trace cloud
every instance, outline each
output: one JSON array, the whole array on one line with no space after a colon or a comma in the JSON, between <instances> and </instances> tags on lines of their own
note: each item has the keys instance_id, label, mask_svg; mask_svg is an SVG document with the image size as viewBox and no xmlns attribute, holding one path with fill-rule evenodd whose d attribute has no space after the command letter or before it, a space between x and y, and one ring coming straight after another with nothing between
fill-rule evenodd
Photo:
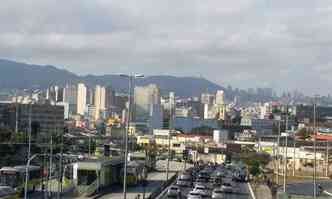
<instances>
[{"instance_id":1,"label":"cloud","mask_svg":"<svg viewBox=\"0 0 332 199\"><path fill-rule=\"evenodd\" d=\"M80 74L93 73L98 74L123 72L128 73L133 71L148 74L169 74L183 76L203 76L221 84L230 84L241 87L272 86L286 90L298 89L308 93L319 92L330 92L332 81L327 75L332 73L331 57L332 47L332 15L331 11L332 3L324 0L311 1L295 0L290 1L254 0L239 0L235 1L223 0L186 0L180 1L130 0L70 0L66 1L46 0L32 0L28 1L12 0L4 0L0 8L0 55L5 58L34 63L59 65ZM316 79L315 84L306 78Z\"/></svg>"}]
</instances>

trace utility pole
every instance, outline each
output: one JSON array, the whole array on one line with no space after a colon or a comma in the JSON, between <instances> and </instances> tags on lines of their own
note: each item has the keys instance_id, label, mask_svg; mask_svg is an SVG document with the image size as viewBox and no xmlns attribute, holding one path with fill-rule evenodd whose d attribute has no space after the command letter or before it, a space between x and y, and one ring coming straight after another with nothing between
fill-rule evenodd
<instances>
[{"instance_id":1,"label":"utility pole","mask_svg":"<svg viewBox=\"0 0 332 199\"><path fill-rule=\"evenodd\" d=\"M314 107L313 113L314 111L314 118L313 116L314 122L313 120L314 130L314 162L313 179L313 184L314 188L313 186L314 194L313 192L314 198L315 199L317 198L317 192L316 188L317 190L316 183L316 135L317 137L316 128L316 95L313 109Z\"/></svg>"},{"instance_id":2,"label":"utility pole","mask_svg":"<svg viewBox=\"0 0 332 199\"><path fill-rule=\"evenodd\" d=\"M286 114L285 131L285 136L286 134L285 141L285 150L284 167L284 174L283 178L284 176L283 183L283 192L286 193L287 189L286 191L287 177L287 164L288 156L287 158L288 154L287 155L288 147L288 103L286 106L287 111L286 109Z\"/></svg>"},{"instance_id":3,"label":"utility pole","mask_svg":"<svg viewBox=\"0 0 332 199\"><path fill-rule=\"evenodd\" d=\"M169 167L170 163L171 149L171 138L172 130L173 126L172 128L173 112L173 98L174 96L170 93L169 97L170 111L169 127L168 144L168 156L167 160L166 177L166 181L168 181L169 177Z\"/></svg>"},{"instance_id":4,"label":"utility pole","mask_svg":"<svg viewBox=\"0 0 332 199\"><path fill-rule=\"evenodd\" d=\"M326 141L326 165L325 176L328 177L329 171L329 141Z\"/></svg>"},{"instance_id":5,"label":"utility pole","mask_svg":"<svg viewBox=\"0 0 332 199\"><path fill-rule=\"evenodd\" d=\"M18 100L17 91L15 91L15 132L16 136L18 132Z\"/></svg>"},{"instance_id":6,"label":"utility pole","mask_svg":"<svg viewBox=\"0 0 332 199\"><path fill-rule=\"evenodd\" d=\"M59 199L61 198L62 190L63 173L63 141L64 133L62 130L61 137L60 153L59 168L59 172L60 174L59 173L58 191L57 198Z\"/></svg>"},{"instance_id":7,"label":"utility pole","mask_svg":"<svg viewBox=\"0 0 332 199\"><path fill-rule=\"evenodd\" d=\"M124 169L123 192L123 199L126 199L127 189L127 173L128 155L128 136L130 124L131 110L131 100L132 96L131 95L132 85L132 81L133 77L131 76L129 76L129 86L128 103L128 113L126 123L126 127L125 140L125 160Z\"/></svg>"},{"instance_id":8,"label":"utility pole","mask_svg":"<svg viewBox=\"0 0 332 199\"><path fill-rule=\"evenodd\" d=\"M49 163L50 161L49 170L49 175L48 184L50 184L49 189L49 195L51 198L52 193L51 186L52 185L51 182L52 175L53 159L53 135L51 131L50 140L50 152ZM57 110L56 107L56 101L54 104L54 135L58 134L57 133L57 120L56 115L57 117L56 110Z\"/></svg>"},{"instance_id":9,"label":"utility pole","mask_svg":"<svg viewBox=\"0 0 332 199\"><path fill-rule=\"evenodd\" d=\"M296 139L295 134L294 132L293 145L293 176L295 176L295 166L296 162L295 161L296 159L295 158L296 144Z\"/></svg>"},{"instance_id":10,"label":"utility pole","mask_svg":"<svg viewBox=\"0 0 332 199\"><path fill-rule=\"evenodd\" d=\"M280 160L280 156L279 158L280 154L280 147L279 149L280 143L280 134L281 132L280 127L281 123L280 125L280 121L279 119L278 126L278 131L277 146L277 174L276 179L278 186L279 184L279 174Z\"/></svg>"},{"instance_id":11,"label":"utility pole","mask_svg":"<svg viewBox=\"0 0 332 199\"><path fill-rule=\"evenodd\" d=\"M125 151L124 155L125 160L124 165L123 184L123 199L126 199L127 193L127 173L128 155L128 137L130 125L131 112L132 96L132 87L135 87L131 84L133 84L133 79L140 78L144 78L144 75L140 74L130 75L120 74L121 77L128 78L129 82L129 84L128 89L129 87L128 96L128 115L126 119L126 125L125 140Z\"/></svg>"}]
</instances>

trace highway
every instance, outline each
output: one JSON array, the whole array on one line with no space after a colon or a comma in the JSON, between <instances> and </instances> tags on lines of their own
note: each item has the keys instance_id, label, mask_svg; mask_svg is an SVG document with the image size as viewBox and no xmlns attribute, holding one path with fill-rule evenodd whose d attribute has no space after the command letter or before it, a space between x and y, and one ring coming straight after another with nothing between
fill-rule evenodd
<instances>
[{"instance_id":1,"label":"highway","mask_svg":"<svg viewBox=\"0 0 332 199\"><path fill-rule=\"evenodd\" d=\"M234 182L233 180L233 192L231 193L223 193L223 199L251 199L251 196L249 191L248 184L245 182ZM189 192L193 190L193 186L190 187L186 187L180 186L181 195L182 196L177 198L180 199L186 199ZM211 198L212 192L214 188L220 188L221 186L222 185L217 186L213 186L213 184L211 183L205 183L205 186L209 188L208 191L210 197L207 198ZM165 192L158 198L161 199L173 199L177 197L171 197L167 196L167 192ZM223 179L232 181L230 176L232 176L232 172L230 171L226 172L226 177L224 178ZM177 183L175 181L173 185ZM194 181L193 184L195 184Z\"/></svg>"},{"instance_id":2,"label":"highway","mask_svg":"<svg viewBox=\"0 0 332 199\"><path fill-rule=\"evenodd\" d=\"M237 183L236 186L238 188L234 188L236 189L236 192L234 193L225 193L223 197L223 199L251 199L248 188L247 183ZM181 188L181 192L182 196L181 199L185 199L187 198L187 194L193 189L191 188ZM163 199L174 199L174 197L168 197L166 193L162 198ZM211 191L212 193L212 190Z\"/></svg>"}]
</instances>

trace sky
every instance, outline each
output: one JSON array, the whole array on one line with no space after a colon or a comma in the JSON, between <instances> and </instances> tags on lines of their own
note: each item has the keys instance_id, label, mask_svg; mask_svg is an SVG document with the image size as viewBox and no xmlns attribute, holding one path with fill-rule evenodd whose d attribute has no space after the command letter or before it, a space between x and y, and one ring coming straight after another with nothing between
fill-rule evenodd
<instances>
[{"instance_id":1,"label":"sky","mask_svg":"<svg viewBox=\"0 0 332 199\"><path fill-rule=\"evenodd\" d=\"M64 1L54 0L2 0L0 8L0 58L36 64L55 65L79 74L142 73L148 75L170 75L203 77L224 86L229 85L242 88L257 87L270 87L283 90L298 90L310 95L332 93L332 1L324 0L206 0L70 0Z\"/></svg>"}]
</instances>

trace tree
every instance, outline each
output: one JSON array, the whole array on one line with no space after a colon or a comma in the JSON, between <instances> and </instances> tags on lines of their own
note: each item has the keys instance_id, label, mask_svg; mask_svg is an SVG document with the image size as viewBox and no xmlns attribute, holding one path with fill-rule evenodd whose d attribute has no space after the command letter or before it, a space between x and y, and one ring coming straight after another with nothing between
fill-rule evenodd
<instances>
[{"instance_id":1,"label":"tree","mask_svg":"<svg viewBox=\"0 0 332 199\"><path fill-rule=\"evenodd\" d=\"M11 136L13 133L13 132L10 128L4 127L0 127L0 142L8 142L10 140Z\"/></svg>"}]
</instances>

